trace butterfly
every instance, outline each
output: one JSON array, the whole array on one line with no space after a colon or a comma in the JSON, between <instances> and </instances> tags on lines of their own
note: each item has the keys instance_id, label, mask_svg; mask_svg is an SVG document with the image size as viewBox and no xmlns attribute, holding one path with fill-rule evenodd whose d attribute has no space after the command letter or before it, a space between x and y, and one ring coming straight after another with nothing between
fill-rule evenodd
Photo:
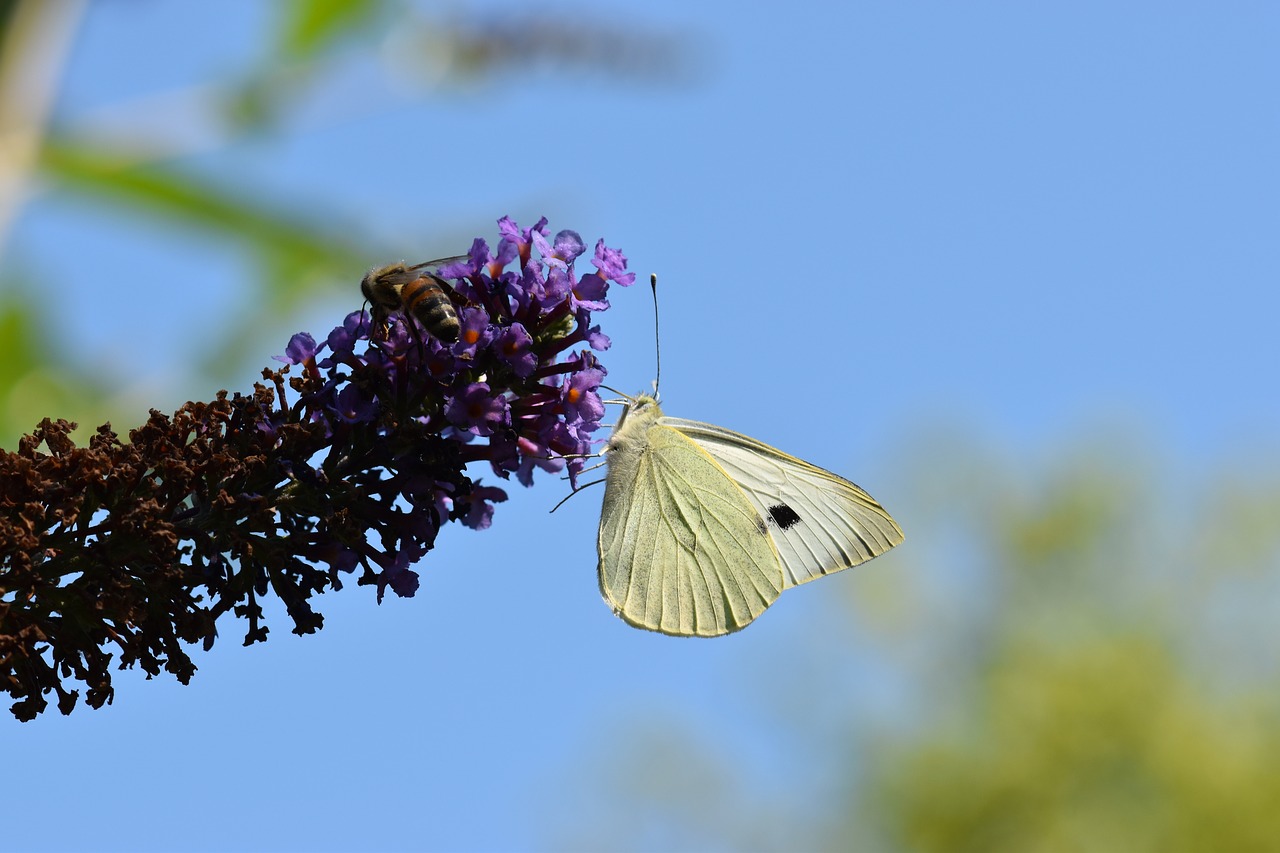
<instances>
[{"instance_id":1,"label":"butterfly","mask_svg":"<svg viewBox=\"0 0 1280 853\"><path fill-rule=\"evenodd\" d=\"M604 450L608 470L598 537L598 574L601 593L617 615L633 626L676 636L719 636L742 629L760 615L784 590L876 557L904 540L898 524L870 495L851 482L744 435L710 424L664 416L655 397L642 394L629 401Z\"/></svg>"}]
</instances>

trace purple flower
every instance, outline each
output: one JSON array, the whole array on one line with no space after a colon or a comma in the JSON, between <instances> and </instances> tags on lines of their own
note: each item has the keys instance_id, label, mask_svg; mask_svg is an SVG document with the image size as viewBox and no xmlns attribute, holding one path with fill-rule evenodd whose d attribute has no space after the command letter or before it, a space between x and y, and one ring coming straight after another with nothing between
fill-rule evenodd
<instances>
[{"instance_id":1,"label":"purple flower","mask_svg":"<svg viewBox=\"0 0 1280 853\"><path fill-rule=\"evenodd\" d=\"M602 333L599 325L590 326L590 313L584 310L578 310L577 315L579 329L583 329L582 338L592 349L599 351L608 350L611 346L611 341L609 337Z\"/></svg>"},{"instance_id":2,"label":"purple flower","mask_svg":"<svg viewBox=\"0 0 1280 853\"><path fill-rule=\"evenodd\" d=\"M564 362L565 366L569 367L574 371L579 371L592 369L601 371L602 376L607 375L607 371L596 356L591 352L587 350L583 350L576 355L569 358Z\"/></svg>"},{"instance_id":3,"label":"purple flower","mask_svg":"<svg viewBox=\"0 0 1280 853\"><path fill-rule=\"evenodd\" d=\"M516 473L517 479L521 484L527 487L531 486L533 482L532 474L534 467L553 473L563 470L566 461L560 456L551 456L548 447L522 435L518 440L518 444L521 461Z\"/></svg>"},{"instance_id":4,"label":"purple flower","mask_svg":"<svg viewBox=\"0 0 1280 853\"><path fill-rule=\"evenodd\" d=\"M381 348L392 355L399 356L407 353L411 350L416 353L421 350L420 338L410 327L410 321L401 318L400 321L391 323L385 330L374 330L370 332L371 337L376 334Z\"/></svg>"},{"instance_id":5,"label":"purple flower","mask_svg":"<svg viewBox=\"0 0 1280 853\"><path fill-rule=\"evenodd\" d=\"M488 265L491 270L490 275L497 275L492 270L500 270L507 265L516 260L519 255L519 247L504 240L499 243L498 251L496 255L491 256Z\"/></svg>"},{"instance_id":6,"label":"purple flower","mask_svg":"<svg viewBox=\"0 0 1280 853\"><path fill-rule=\"evenodd\" d=\"M553 256L567 263L573 263L585 250L585 243L576 231L566 229L556 233Z\"/></svg>"},{"instance_id":7,"label":"purple flower","mask_svg":"<svg viewBox=\"0 0 1280 853\"><path fill-rule=\"evenodd\" d=\"M517 245L530 245L534 233L545 235L548 221L546 217L541 217L531 229L520 229L516 222L509 217L505 216L498 221L499 231L503 239Z\"/></svg>"},{"instance_id":8,"label":"purple flower","mask_svg":"<svg viewBox=\"0 0 1280 853\"><path fill-rule=\"evenodd\" d=\"M466 279L481 272L489 262L489 252L487 242L481 238L475 238L468 252L465 260L459 260L440 267L437 272L442 278L454 280Z\"/></svg>"},{"instance_id":9,"label":"purple flower","mask_svg":"<svg viewBox=\"0 0 1280 853\"><path fill-rule=\"evenodd\" d=\"M478 348L486 346L492 338L492 334L489 329L490 319L488 314L483 308L475 307L466 307L460 313L461 327L458 340L453 350L456 355L473 355Z\"/></svg>"},{"instance_id":10,"label":"purple flower","mask_svg":"<svg viewBox=\"0 0 1280 853\"><path fill-rule=\"evenodd\" d=\"M606 310L609 306L606 296L608 287L606 280L600 275L596 273L589 273L581 277L574 286L571 293L571 308L576 312L584 309L588 311L601 310Z\"/></svg>"},{"instance_id":11,"label":"purple flower","mask_svg":"<svg viewBox=\"0 0 1280 853\"><path fill-rule=\"evenodd\" d=\"M518 257L522 268L530 262L534 235L545 235L547 222L545 217L541 218L531 229L520 229L514 221L508 217L504 217L499 223L499 230L502 237L499 247L499 255L509 250L513 253L508 260Z\"/></svg>"},{"instance_id":12,"label":"purple flower","mask_svg":"<svg viewBox=\"0 0 1280 853\"><path fill-rule=\"evenodd\" d=\"M452 499L444 490L436 490L433 508L434 515L438 519L438 523L442 525L448 521L451 507L452 507Z\"/></svg>"},{"instance_id":13,"label":"purple flower","mask_svg":"<svg viewBox=\"0 0 1280 853\"><path fill-rule=\"evenodd\" d=\"M490 526L494 512L494 505L488 501L499 502L507 501L507 495L505 491L496 487L482 486L477 482L470 495L459 502L469 502L470 507L467 513L462 519L462 523L467 527L478 530L486 529Z\"/></svg>"},{"instance_id":14,"label":"purple flower","mask_svg":"<svg viewBox=\"0 0 1280 853\"><path fill-rule=\"evenodd\" d=\"M456 262L440 269L439 274L446 278L461 278L481 275L498 276L503 268L518 257L518 247L505 240L500 240L496 254L491 251L486 241L476 237L469 251L467 262ZM457 276L455 272L462 272Z\"/></svg>"},{"instance_id":15,"label":"purple flower","mask_svg":"<svg viewBox=\"0 0 1280 853\"><path fill-rule=\"evenodd\" d=\"M627 260L625 256L621 251L607 247L601 238L596 244L593 262L603 277L625 287L634 283L635 274L626 272Z\"/></svg>"},{"instance_id":16,"label":"purple flower","mask_svg":"<svg viewBox=\"0 0 1280 853\"><path fill-rule=\"evenodd\" d=\"M348 384L337 395L334 410L342 420L348 423L365 422L373 421L377 412L377 403L356 385Z\"/></svg>"},{"instance_id":17,"label":"purple flower","mask_svg":"<svg viewBox=\"0 0 1280 853\"><path fill-rule=\"evenodd\" d=\"M561 400L565 414L571 420L600 422L604 414L604 405L596 391L603 380L603 372L594 368L574 373L562 389Z\"/></svg>"},{"instance_id":18,"label":"purple flower","mask_svg":"<svg viewBox=\"0 0 1280 853\"><path fill-rule=\"evenodd\" d=\"M329 333L326 343L330 350L336 356L348 356L353 354L356 341L368 337L371 329L371 321L367 311L362 310L350 312L344 320L342 326L336 327Z\"/></svg>"},{"instance_id":19,"label":"purple flower","mask_svg":"<svg viewBox=\"0 0 1280 853\"><path fill-rule=\"evenodd\" d=\"M406 552L399 552L392 564L386 567L377 577L377 602L381 604L385 591L388 586L400 597L413 597L418 589L420 584L419 575L407 567L412 558Z\"/></svg>"},{"instance_id":20,"label":"purple flower","mask_svg":"<svg viewBox=\"0 0 1280 853\"><path fill-rule=\"evenodd\" d=\"M549 271L544 288L544 301L549 304L557 304L563 301L572 291L575 285L572 275L567 269L552 267Z\"/></svg>"},{"instance_id":21,"label":"purple flower","mask_svg":"<svg viewBox=\"0 0 1280 853\"><path fill-rule=\"evenodd\" d=\"M487 457L495 474L504 479L509 478L510 472L520 469L520 445L516 435L510 431L500 431L490 438Z\"/></svg>"},{"instance_id":22,"label":"purple flower","mask_svg":"<svg viewBox=\"0 0 1280 853\"><path fill-rule=\"evenodd\" d=\"M556 420L549 429L541 433L545 440L548 450L553 454L560 457L574 457L567 459L567 469L571 487L577 490L577 477L583 470L585 466L583 459L578 457L591 454L591 442L586 431L580 428L587 426L587 422L579 422L576 427Z\"/></svg>"},{"instance_id":23,"label":"purple flower","mask_svg":"<svg viewBox=\"0 0 1280 853\"><path fill-rule=\"evenodd\" d=\"M445 384L456 373L459 367L460 359L456 358L451 348L444 346L433 338L427 342L427 356L422 368L426 375Z\"/></svg>"},{"instance_id":24,"label":"purple flower","mask_svg":"<svg viewBox=\"0 0 1280 853\"><path fill-rule=\"evenodd\" d=\"M445 409L445 416L453 425L479 436L491 436L497 428L510 424L510 410L504 397L492 395L489 384L481 382L468 385L463 392L450 400Z\"/></svg>"},{"instance_id":25,"label":"purple flower","mask_svg":"<svg viewBox=\"0 0 1280 853\"><path fill-rule=\"evenodd\" d=\"M542 304L547 301L545 283L541 270L541 264L531 261L524 269L518 281L513 281L509 289L514 300L518 307L518 314L523 317L531 310L538 310Z\"/></svg>"},{"instance_id":26,"label":"purple flower","mask_svg":"<svg viewBox=\"0 0 1280 853\"><path fill-rule=\"evenodd\" d=\"M611 340L608 336L601 333L599 326L593 326L586 332L587 341L588 345L597 350L601 351L608 350L611 346Z\"/></svg>"},{"instance_id":27,"label":"purple flower","mask_svg":"<svg viewBox=\"0 0 1280 853\"><path fill-rule=\"evenodd\" d=\"M341 585L339 579L340 573L348 573L354 570L359 562L359 556L355 550L336 540L326 540L316 545L300 549L301 553L311 560L326 563L330 566L330 576L336 587L340 589Z\"/></svg>"},{"instance_id":28,"label":"purple flower","mask_svg":"<svg viewBox=\"0 0 1280 853\"><path fill-rule=\"evenodd\" d=\"M531 236L535 247L546 264L553 268L564 269L585 251L585 245L577 232L566 229L557 233L554 239L554 244L548 242L542 233L534 232Z\"/></svg>"},{"instance_id":29,"label":"purple flower","mask_svg":"<svg viewBox=\"0 0 1280 853\"><path fill-rule=\"evenodd\" d=\"M300 332L292 336L286 348L286 354L282 356L273 356L273 359L291 365L297 365L304 364L314 359L318 349L313 336L306 332Z\"/></svg>"},{"instance_id":30,"label":"purple flower","mask_svg":"<svg viewBox=\"0 0 1280 853\"><path fill-rule=\"evenodd\" d=\"M532 349L533 339L524 326L518 322L512 324L499 335L495 343L500 358L510 366L515 374L521 378L526 378L537 368L538 359Z\"/></svg>"}]
</instances>

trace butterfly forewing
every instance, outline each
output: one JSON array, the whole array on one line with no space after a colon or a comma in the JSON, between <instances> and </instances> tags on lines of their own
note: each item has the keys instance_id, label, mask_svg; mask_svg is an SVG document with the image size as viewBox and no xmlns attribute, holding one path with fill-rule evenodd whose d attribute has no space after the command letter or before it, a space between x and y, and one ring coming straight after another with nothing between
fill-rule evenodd
<instances>
[{"instance_id":1,"label":"butterfly forewing","mask_svg":"<svg viewBox=\"0 0 1280 853\"><path fill-rule=\"evenodd\" d=\"M867 561L904 541L902 531L885 510L857 485L754 439L710 424L676 418L662 417L657 425L675 430L709 454L742 491L765 524L781 558L785 588Z\"/></svg>"},{"instance_id":2,"label":"butterfly forewing","mask_svg":"<svg viewBox=\"0 0 1280 853\"><path fill-rule=\"evenodd\" d=\"M622 425L611 454L599 536L599 577L602 594L618 614L633 625L670 634L713 636L739 630L765 610L784 588L780 559L756 508L705 450L676 430L655 425L652 418Z\"/></svg>"}]
</instances>

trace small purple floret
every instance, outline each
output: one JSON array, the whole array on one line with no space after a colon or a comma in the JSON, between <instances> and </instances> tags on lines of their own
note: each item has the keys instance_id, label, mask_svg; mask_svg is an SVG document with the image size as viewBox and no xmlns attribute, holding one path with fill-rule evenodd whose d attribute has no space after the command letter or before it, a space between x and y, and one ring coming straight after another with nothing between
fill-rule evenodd
<instances>
[{"instance_id":1,"label":"small purple floret","mask_svg":"<svg viewBox=\"0 0 1280 853\"><path fill-rule=\"evenodd\" d=\"M386 590L389 586L399 597L413 597L418 589L420 584L419 575L408 567L411 557L404 552L397 554L394 562L385 568L377 577L377 602L381 603Z\"/></svg>"},{"instance_id":2,"label":"small purple floret","mask_svg":"<svg viewBox=\"0 0 1280 853\"><path fill-rule=\"evenodd\" d=\"M490 327L490 319L488 314L483 308L475 307L469 307L463 309L460 313L461 328L458 341L454 346L454 354L459 355L473 355L477 349L485 347L492 340L493 334Z\"/></svg>"},{"instance_id":3,"label":"small purple floret","mask_svg":"<svg viewBox=\"0 0 1280 853\"><path fill-rule=\"evenodd\" d=\"M478 530L487 529L491 524L495 508L491 502L503 502L507 500L507 493L500 488L481 485L477 484L468 499L470 503L470 509L462 520L464 525L470 528Z\"/></svg>"},{"instance_id":4,"label":"small purple floret","mask_svg":"<svg viewBox=\"0 0 1280 853\"><path fill-rule=\"evenodd\" d=\"M581 277L573 289L571 296L571 307L576 312L583 309L588 311L605 310L610 306L605 296L608 288L606 280L600 275L596 273L589 273Z\"/></svg>"},{"instance_id":5,"label":"small purple floret","mask_svg":"<svg viewBox=\"0 0 1280 853\"><path fill-rule=\"evenodd\" d=\"M585 250L586 246L579 234L572 230L566 229L557 233L554 243L553 256L567 263L573 263Z\"/></svg>"},{"instance_id":6,"label":"small purple floret","mask_svg":"<svg viewBox=\"0 0 1280 853\"><path fill-rule=\"evenodd\" d=\"M578 421L599 422L604 415L604 406L597 392L603 378L602 371L595 369L587 369L572 375L563 388L561 398L565 414L572 420Z\"/></svg>"},{"instance_id":7,"label":"small purple floret","mask_svg":"<svg viewBox=\"0 0 1280 853\"><path fill-rule=\"evenodd\" d=\"M306 332L300 332L292 336L286 348L286 354L282 356L273 356L274 360L293 365L301 365L313 359L317 352L317 346L312 335Z\"/></svg>"},{"instance_id":8,"label":"small purple floret","mask_svg":"<svg viewBox=\"0 0 1280 853\"><path fill-rule=\"evenodd\" d=\"M445 410L445 416L453 424L461 429L465 429L478 436L488 436L493 434L494 430L509 423L510 415L506 400L500 395L495 395L487 383L480 382L469 385L449 402Z\"/></svg>"},{"instance_id":9,"label":"small purple floret","mask_svg":"<svg viewBox=\"0 0 1280 853\"><path fill-rule=\"evenodd\" d=\"M373 420L377 413L376 401L371 398L360 388L354 385L348 384L337 394L335 410L342 420L349 423L360 422L367 422Z\"/></svg>"},{"instance_id":10,"label":"small purple floret","mask_svg":"<svg viewBox=\"0 0 1280 853\"><path fill-rule=\"evenodd\" d=\"M522 378L528 377L536 368L538 361L536 354L533 350L533 338L521 323L515 323L500 333L495 343L500 358L512 367L513 373Z\"/></svg>"},{"instance_id":11,"label":"small purple floret","mask_svg":"<svg viewBox=\"0 0 1280 853\"><path fill-rule=\"evenodd\" d=\"M627 258L618 250L607 247L601 238L597 243L593 260L602 277L613 281L621 286L628 286L635 282L635 274L626 272Z\"/></svg>"}]
</instances>

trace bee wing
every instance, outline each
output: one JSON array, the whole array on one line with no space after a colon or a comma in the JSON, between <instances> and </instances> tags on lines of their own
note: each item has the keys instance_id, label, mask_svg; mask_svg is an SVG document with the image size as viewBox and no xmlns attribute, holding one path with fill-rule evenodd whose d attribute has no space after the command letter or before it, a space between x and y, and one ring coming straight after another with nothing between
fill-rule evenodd
<instances>
[{"instance_id":1,"label":"bee wing","mask_svg":"<svg viewBox=\"0 0 1280 853\"><path fill-rule=\"evenodd\" d=\"M370 275L380 284L400 288L422 277L418 266L395 265L376 271Z\"/></svg>"},{"instance_id":2,"label":"bee wing","mask_svg":"<svg viewBox=\"0 0 1280 853\"><path fill-rule=\"evenodd\" d=\"M409 267L407 269L416 271L428 268L435 270L447 265L461 261L470 260L470 254L466 254L429 260Z\"/></svg>"}]
</instances>

